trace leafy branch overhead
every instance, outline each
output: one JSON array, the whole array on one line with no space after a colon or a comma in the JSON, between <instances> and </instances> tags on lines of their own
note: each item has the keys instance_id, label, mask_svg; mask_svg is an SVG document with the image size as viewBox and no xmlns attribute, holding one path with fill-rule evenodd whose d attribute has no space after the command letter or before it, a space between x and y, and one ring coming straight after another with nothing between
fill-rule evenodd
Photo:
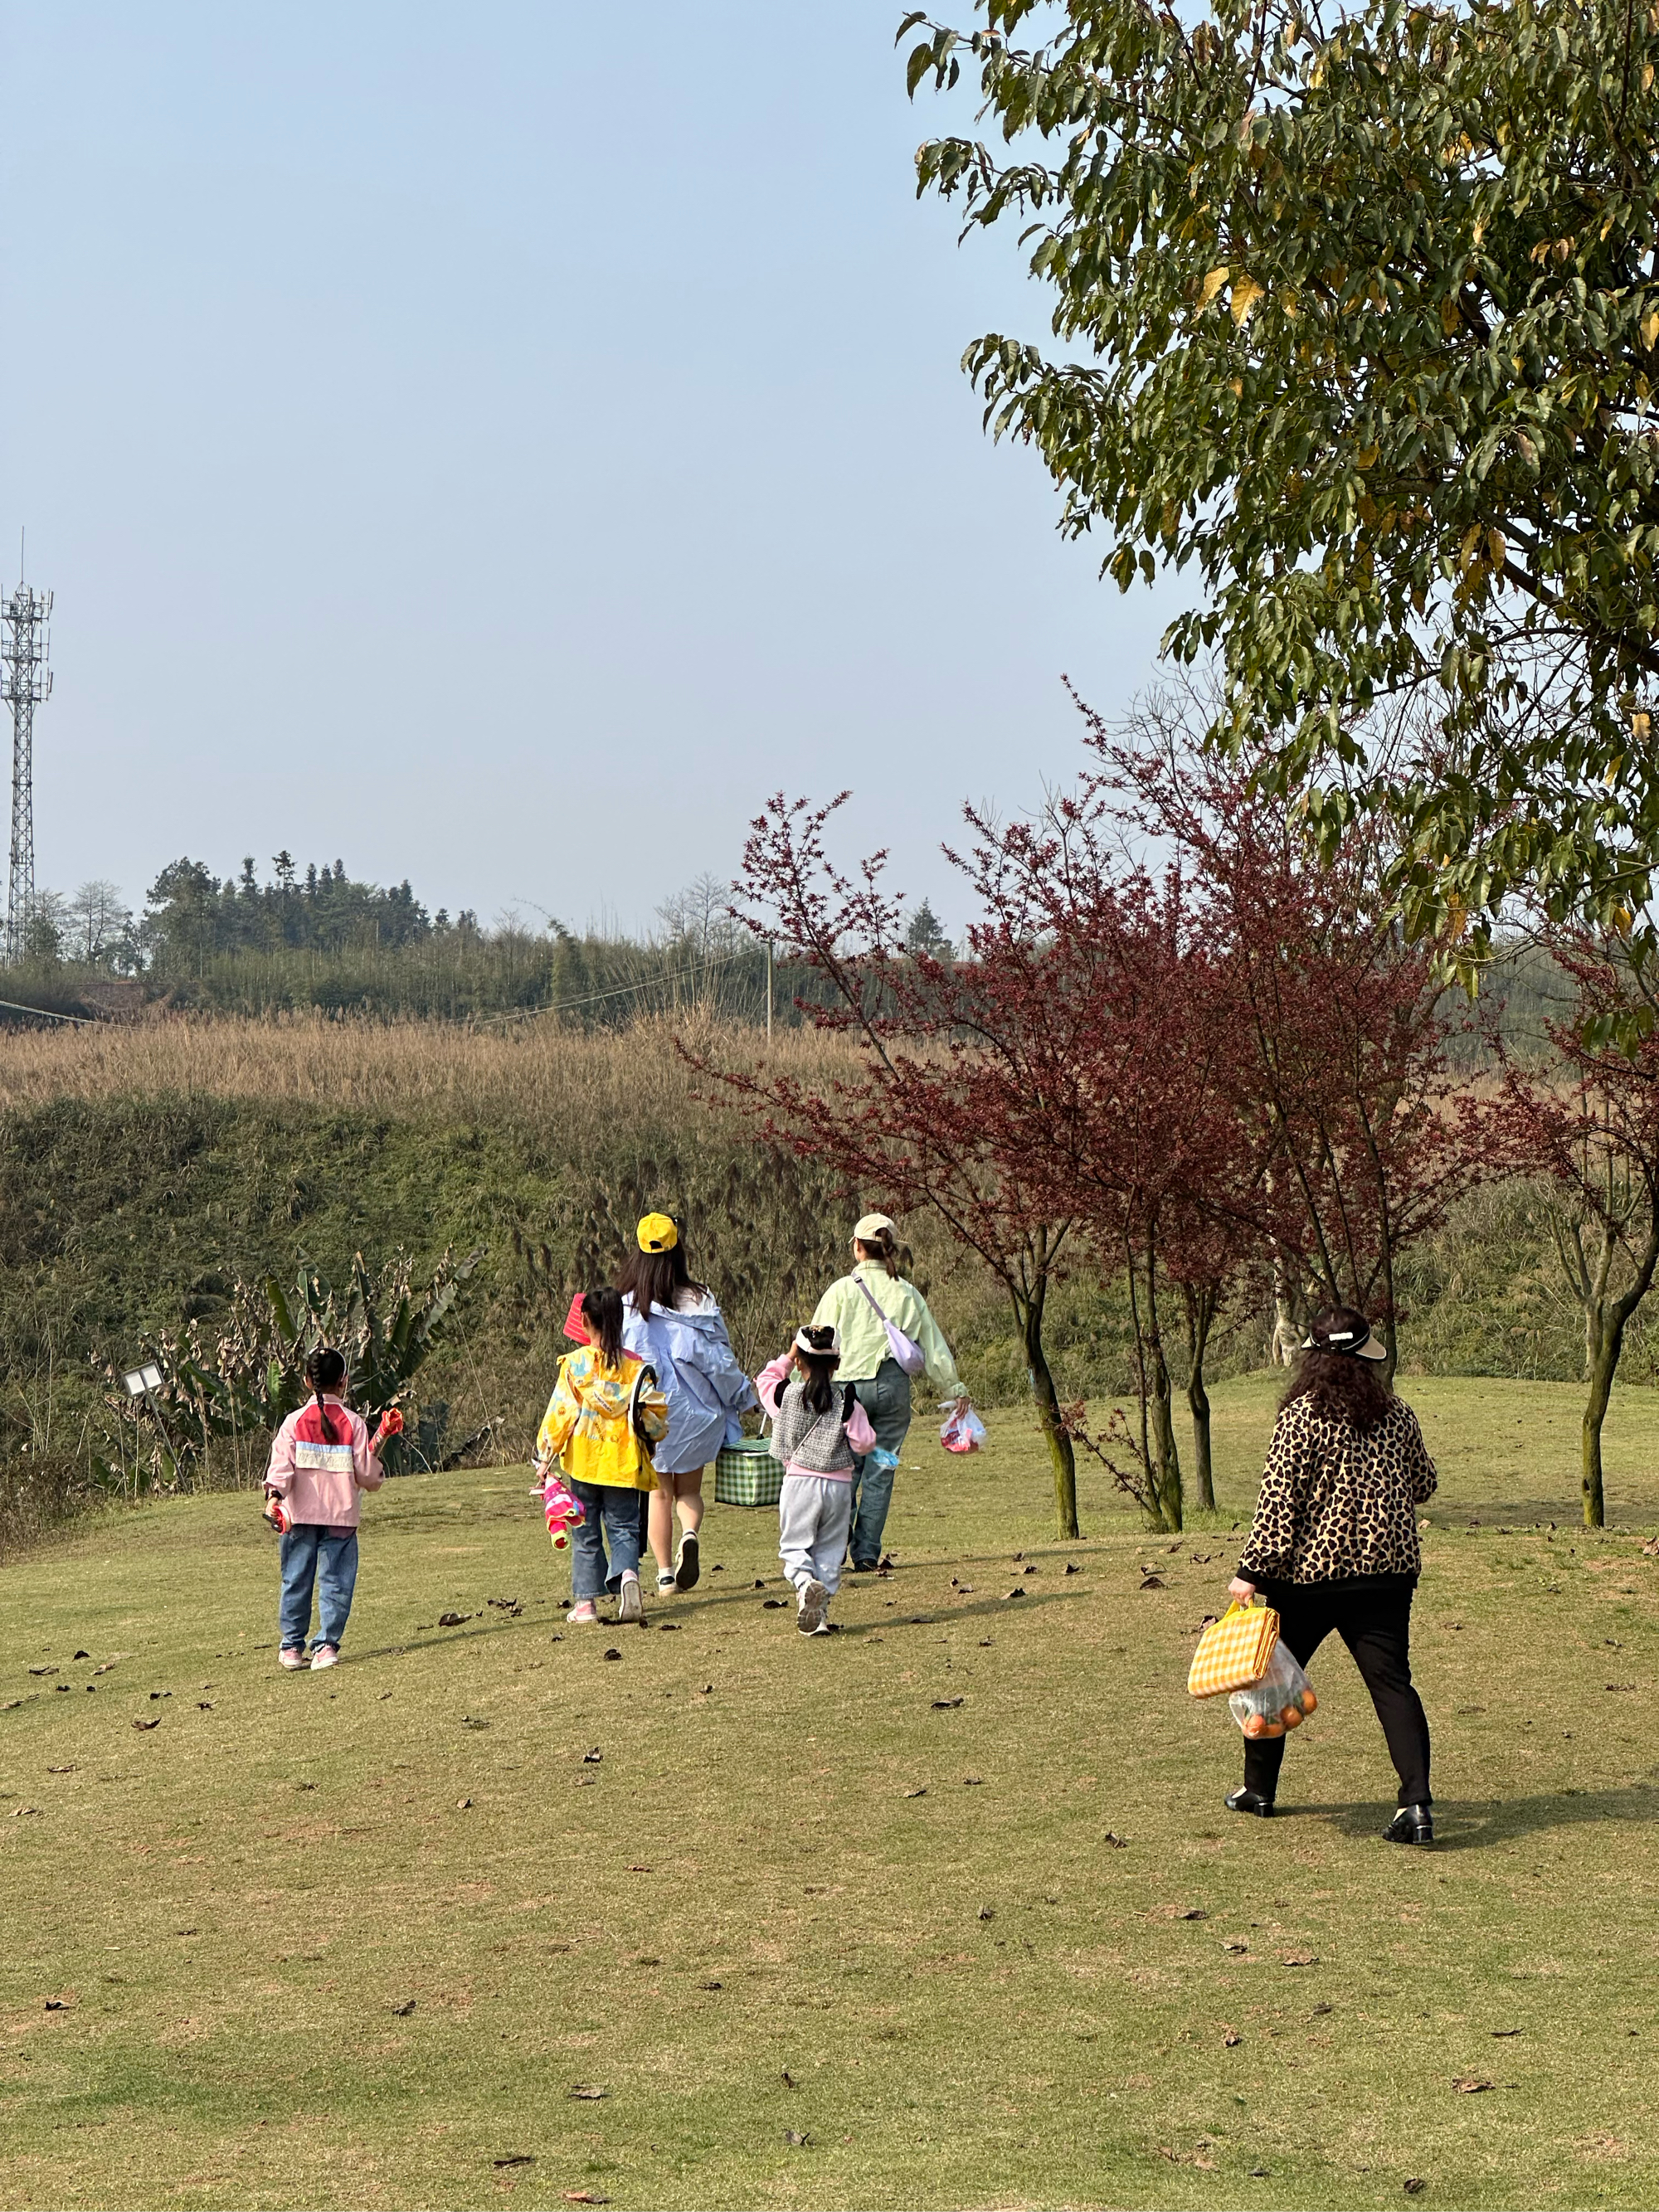
<instances>
[{"instance_id":1,"label":"leafy branch overhead","mask_svg":"<svg viewBox=\"0 0 1659 2212\"><path fill-rule=\"evenodd\" d=\"M1389 809L1403 833L1393 885L1413 933L1442 936L1468 973L1507 895L1526 888L1558 919L1576 912L1628 933L1641 960L1659 950L1645 907L1659 832L1659 763L1650 719L1659 666L1659 454L1649 413L1659 343L1659 9L1608 0L1516 0L1466 8L1224 0L1180 11L1145 0L1073 0L1051 44L1021 47L1036 0L981 0L963 31L913 12L902 27L910 89L977 69L984 136L938 137L918 153L919 188L957 199L969 228L1017 220L1052 301L1056 352L991 333L967 350L991 431L1033 444L1064 495L1063 527L1103 534L1103 568L1124 588L1166 568L1195 569L1202 591L1165 635L1181 661L1215 653L1224 680L1212 737L1234 747L1266 735L1279 787L1300 793L1328 856L1359 811ZM1373 710L1402 696L1421 702L1410 744L1379 760Z\"/></svg>"}]
</instances>

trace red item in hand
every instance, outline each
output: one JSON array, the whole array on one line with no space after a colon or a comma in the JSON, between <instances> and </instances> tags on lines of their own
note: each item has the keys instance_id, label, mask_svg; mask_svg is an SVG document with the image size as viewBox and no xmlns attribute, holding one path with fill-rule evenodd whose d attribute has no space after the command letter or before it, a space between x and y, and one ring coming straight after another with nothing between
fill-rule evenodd
<instances>
[{"instance_id":1,"label":"red item in hand","mask_svg":"<svg viewBox=\"0 0 1659 2212\"><path fill-rule=\"evenodd\" d=\"M579 1344L586 1344L591 1341L591 1334L583 1319L581 1309L584 1294L579 1291L574 1297L563 1325L563 1334Z\"/></svg>"},{"instance_id":2,"label":"red item in hand","mask_svg":"<svg viewBox=\"0 0 1659 2212\"><path fill-rule=\"evenodd\" d=\"M371 1450L377 1452L385 1442L404 1432L404 1422L402 1411L394 1406L387 1410L382 1416L371 1445Z\"/></svg>"},{"instance_id":3,"label":"red item in hand","mask_svg":"<svg viewBox=\"0 0 1659 2212\"><path fill-rule=\"evenodd\" d=\"M272 1528L279 1534L287 1534L290 1525L281 1501L277 1497L272 1495L267 1498L264 1515Z\"/></svg>"}]
</instances>

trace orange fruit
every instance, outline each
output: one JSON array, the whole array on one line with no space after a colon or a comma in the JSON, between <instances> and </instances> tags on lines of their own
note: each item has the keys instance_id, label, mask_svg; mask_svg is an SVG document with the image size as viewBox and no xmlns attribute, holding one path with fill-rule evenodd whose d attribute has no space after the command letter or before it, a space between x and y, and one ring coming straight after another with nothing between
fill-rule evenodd
<instances>
[{"instance_id":1,"label":"orange fruit","mask_svg":"<svg viewBox=\"0 0 1659 2212\"><path fill-rule=\"evenodd\" d=\"M1298 1706L1294 1704L1288 1704L1283 1708L1280 1717L1287 1729L1301 1725L1303 1715Z\"/></svg>"},{"instance_id":2,"label":"orange fruit","mask_svg":"<svg viewBox=\"0 0 1659 2212\"><path fill-rule=\"evenodd\" d=\"M1310 1686L1303 1692L1301 1698L1302 1710L1304 1715L1310 1714L1316 1709L1318 1701Z\"/></svg>"},{"instance_id":3,"label":"orange fruit","mask_svg":"<svg viewBox=\"0 0 1659 2212\"><path fill-rule=\"evenodd\" d=\"M1243 1723L1243 1732L1248 1737L1255 1738L1263 1735L1267 1729L1267 1723L1263 1716L1256 1712L1251 1712Z\"/></svg>"}]
</instances>

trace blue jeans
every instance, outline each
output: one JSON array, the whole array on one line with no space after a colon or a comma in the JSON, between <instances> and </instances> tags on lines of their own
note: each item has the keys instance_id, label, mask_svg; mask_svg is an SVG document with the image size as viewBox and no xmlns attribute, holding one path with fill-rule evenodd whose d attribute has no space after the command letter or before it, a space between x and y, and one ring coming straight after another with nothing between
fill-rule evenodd
<instances>
[{"instance_id":1,"label":"blue jeans","mask_svg":"<svg viewBox=\"0 0 1659 2212\"><path fill-rule=\"evenodd\" d=\"M868 1416L879 1446L896 1454L901 1450L911 1421L911 1379L895 1360L884 1359L874 1377L854 1384L856 1393ZM876 1565L882 1555L882 1540L893 1490L894 1469L878 1468L872 1458L854 1457L856 1506L849 1547L854 1565Z\"/></svg>"},{"instance_id":2,"label":"blue jeans","mask_svg":"<svg viewBox=\"0 0 1659 2212\"><path fill-rule=\"evenodd\" d=\"M358 1565L358 1541L356 1529L337 1535L315 1524L297 1524L284 1534L281 1540L280 1638L283 1649L304 1649L309 1628L314 1583L318 1595L320 1628L319 1644L340 1644L349 1615Z\"/></svg>"},{"instance_id":3,"label":"blue jeans","mask_svg":"<svg viewBox=\"0 0 1659 2212\"><path fill-rule=\"evenodd\" d=\"M611 1485L597 1485L572 1480L568 1486L586 1508L586 1518L572 1533L574 1600L578 1603L596 1600L609 1587L618 1587L623 1572L637 1572L641 1553L641 1502L648 1504L648 1493Z\"/></svg>"}]
</instances>

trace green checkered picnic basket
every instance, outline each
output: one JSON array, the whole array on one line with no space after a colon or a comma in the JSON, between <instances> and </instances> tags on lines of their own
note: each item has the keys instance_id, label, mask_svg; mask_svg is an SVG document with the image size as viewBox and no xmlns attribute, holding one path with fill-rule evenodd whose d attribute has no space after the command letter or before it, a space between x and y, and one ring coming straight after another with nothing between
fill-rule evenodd
<instances>
[{"instance_id":1,"label":"green checkered picnic basket","mask_svg":"<svg viewBox=\"0 0 1659 2212\"><path fill-rule=\"evenodd\" d=\"M768 1437L743 1437L721 1448L715 1464L715 1502L745 1507L776 1507L780 1498L783 1469L772 1455Z\"/></svg>"}]
</instances>

